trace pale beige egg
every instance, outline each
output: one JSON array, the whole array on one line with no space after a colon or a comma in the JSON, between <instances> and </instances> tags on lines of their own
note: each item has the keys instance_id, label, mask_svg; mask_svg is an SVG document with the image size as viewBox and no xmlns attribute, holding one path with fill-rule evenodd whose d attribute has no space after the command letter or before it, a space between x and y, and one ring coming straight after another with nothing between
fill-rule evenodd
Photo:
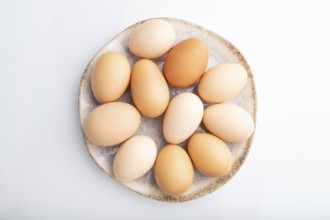
<instances>
[{"instance_id":1,"label":"pale beige egg","mask_svg":"<svg viewBox=\"0 0 330 220\"><path fill-rule=\"evenodd\" d=\"M185 92L187 93L182 93L176 96L171 100L167 109L165 113L163 124L163 133L166 141L172 144L177 144L181 143L190 137L193 133L198 127L202 119L203 115L203 104L199 97L192 93Z\"/></svg>"},{"instance_id":2,"label":"pale beige egg","mask_svg":"<svg viewBox=\"0 0 330 220\"><path fill-rule=\"evenodd\" d=\"M159 19L154 19L145 22L139 26L137 28L131 35L129 39L128 46L131 52L138 57L152 59L157 58L163 55L169 51L172 47L174 43L176 35L174 29L171 24L163 20Z\"/></svg>"},{"instance_id":3,"label":"pale beige egg","mask_svg":"<svg viewBox=\"0 0 330 220\"><path fill-rule=\"evenodd\" d=\"M114 159L113 166L114 175L119 181L124 182L132 181L144 175L151 169L154 164L157 154L157 148L155 142L151 138L147 136L138 135L132 137L122 144L116 154Z\"/></svg>"},{"instance_id":4,"label":"pale beige egg","mask_svg":"<svg viewBox=\"0 0 330 220\"><path fill-rule=\"evenodd\" d=\"M233 63L223 63L225 64L220 64L213 67L206 71L202 77L198 85L198 92L201 98L206 101L210 103L218 103L226 101L234 97L239 94L244 87L247 81L247 73L243 66Z\"/></svg>"},{"instance_id":5,"label":"pale beige egg","mask_svg":"<svg viewBox=\"0 0 330 220\"><path fill-rule=\"evenodd\" d=\"M162 148L157 157L154 170L156 182L161 190L168 194L177 195L181 194L188 190L192 183L194 175L193 166L188 154L184 149L177 145L167 145L166 147Z\"/></svg>"},{"instance_id":6,"label":"pale beige egg","mask_svg":"<svg viewBox=\"0 0 330 220\"><path fill-rule=\"evenodd\" d=\"M204 72L207 66L208 62L208 48L206 44L202 41L196 38L190 38L180 42L171 49L166 58L164 62L163 71L166 79L169 84L174 87L185 87L193 85L201 76Z\"/></svg>"},{"instance_id":7,"label":"pale beige egg","mask_svg":"<svg viewBox=\"0 0 330 220\"><path fill-rule=\"evenodd\" d=\"M141 113L145 116L154 118L159 116L164 113L168 105L170 97L169 90L167 83L163 75L155 63L150 60L146 59L141 59L135 63L133 69L131 77L131 92L133 100L135 105Z\"/></svg>"},{"instance_id":8,"label":"pale beige egg","mask_svg":"<svg viewBox=\"0 0 330 220\"><path fill-rule=\"evenodd\" d=\"M97 145L102 146L112 146L120 143L126 140L135 134L139 127L141 122L141 118L140 114L137 109L133 106L127 103L121 102L112 102L101 105L97 107L89 113L85 120L84 125L84 130L87 137L90 141Z\"/></svg>"},{"instance_id":9,"label":"pale beige egg","mask_svg":"<svg viewBox=\"0 0 330 220\"><path fill-rule=\"evenodd\" d=\"M130 65L126 57L120 53L112 51L104 54L97 61L93 70L91 77L91 83L92 89L94 96L99 103L105 103L117 100L125 91L129 83L131 70Z\"/></svg>"},{"instance_id":10,"label":"pale beige egg","mask_svg":"<svg viewBox=\"0 0 330 220\"><path fill-rule=\"evenodd\" d=\"M194 165L198 171L207 176L218 177L226 175L230 170L233 162L232 157L230 150L224 141L213 135L206 133L195 133L190 139L188 143L188 152L191 159Z\"/></svg>"},{"instance_id":11,"label":"pale beige egg","mask_svg":"<svg viewBox=\"0 0 330 220\"><path fill-rule=\"evenodd\" d=\"M243 141L249 138L252 134L254 130L254 122L252 117L247 111L242 108L232 104L215 104L211 105L205 109L203 118L203 122L206 128L213 134L225 141L232 142L238 142Z\"/></svg>"}]
</instances>

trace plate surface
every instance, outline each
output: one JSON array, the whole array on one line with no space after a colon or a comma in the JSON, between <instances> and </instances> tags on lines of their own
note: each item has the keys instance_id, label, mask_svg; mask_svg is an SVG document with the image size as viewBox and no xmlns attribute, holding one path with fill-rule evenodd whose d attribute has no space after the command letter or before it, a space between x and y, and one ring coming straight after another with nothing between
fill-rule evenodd
<instances>
[{"instance_id":1,"label":"plate surface","mask_svg":"<svg viewBox=\"0 0 330 220\"><path fill-rule=\"evenodd\" d=\"M248 76L247 84L241 93L227 103L233 103L243 108L248 111L256 123L256 95L254 82L252 73L245 59L235 46L220 36L202 27L186 21L172 18L159 18L170 22L173 26L177 34L176 43L188 38L194 37L200 39L206 43L209 49L209 60L207 69L217 64L231 62L241 64L247 70ZM227 143L231 151L234 162L230 172L225 176L218 178L213 178L204 176L195 170L195 175L192 186L184 194L177 196L173 196L165 194L158 188L153 175L153 169L137 180L123 184L128 188L142 195L153 199L170 202L181 202L196 199L212 192L222 186L234 176L242 165L249 151L253 137L253 134L248 140L238 143ZM91 88L91 76L95 63L100 56L109 51L117 51L123 53L128 59L132 67L137 59L128 49L128 38L133 30L147 20L136 23L129 27L117 35L98 52L88 65L81 79L79 93L79 106L80 122L82 126L87 114L94 108L99 105L93 96ZM104 172L115 179L113 175L112 165L114 157L118 149L119 145L112 147L99 147L90 142L82 129L83 138L88 151L95 162ZM142 122L137 134L147 135L154 139L157 145L158 151L167 144L162 135L162 126L163 116L153 119L142 117ZM177 89L170 87L171 98L180 93L185 92L192 92L196 94L196 84L190 87L181 89ZM124 102L133 103L131 97L129 88L119 100ZM154 60L161 70L164 57ZM201 124L196 132L206 132L205 127ZM186 141L181 146L186 149ZM209 105L204 102L204 106Z\"/></svg>"}]
</instances>

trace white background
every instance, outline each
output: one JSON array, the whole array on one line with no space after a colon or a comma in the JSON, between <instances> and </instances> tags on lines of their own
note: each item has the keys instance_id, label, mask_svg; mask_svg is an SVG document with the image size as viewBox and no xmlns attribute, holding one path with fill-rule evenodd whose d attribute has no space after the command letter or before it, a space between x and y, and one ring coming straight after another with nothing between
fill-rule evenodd
<instances>
[{"instance_id":1,"label":"white background","mask_svg":"<svg viewBox=\"0 0 330 220\"><path fill-rule=\"evenodd\" d=\"M132 1L19 1L1 0L0 7L0 214L0 220L32 219L246 219L330 219L330 213L330 61L330 5L324 1L209 1L205 0L197 1ZM254 74L257 88L258 107L256 135L249 155L244 165L233 179L221 189L205 197L185 203L164 203L145 198L116 183L97 167L87 153L80 131L77 101L80 78L87 64L97 51L120 31L136 22L149 18L163 16L185 19L210 29L231 41L245 56Z\"/></svg>"}]
</instances>

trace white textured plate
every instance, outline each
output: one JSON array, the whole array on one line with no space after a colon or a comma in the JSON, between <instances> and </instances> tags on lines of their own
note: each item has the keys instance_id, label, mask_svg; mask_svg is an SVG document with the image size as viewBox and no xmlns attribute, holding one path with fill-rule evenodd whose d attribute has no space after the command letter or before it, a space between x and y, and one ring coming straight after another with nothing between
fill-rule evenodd
<instances>
[{"instance_id":1,"label":"white textured plate","mask_svg":"<svg viewBox=\"0 0 330 220\"><path fill-rule=\"evenodd\" d=\"M248 76L247 85L240 94L229 102L240 106L249 112L255 121L256 117L256 96L254 83L252 73L246 61L240 52L231 43L220 36L200 26L182 20L171 18L159 18L171 22L177 34L176 43L191 37L199 38L207 44L209 49L209 57L208 68L220 63L232 62L241 64L247 70ZM195 175L192 186L184 194L177 196L173 196L165 194L157 187L152 170L142 177L134 181L123 184L128 188L144 196L158 200L172 202L180 202L198 198L214 191L230 180L236 173L244 161L250 148L253 137L253 134L248 140L238 143L226 143L229 145L234 161L231 171L225 176L218 178L212 178L204 176L195 170ZM98 52L88 65L81 79L79 94L79 106L80 122L82 126L87 114L98 105L91 91L91 76L96 60L103 54L109 51L117 51L123 53L128 59L132 67L137 58L128 50L128 39L131 32L145 21L142 21L127 28L116 36ZM98 166L107 174L115 179L113 176L112 163L119 146L111 147L100 147L93 144L87 139L83 130L82 131L83 137L87 148L91 156ZM154 139L159 150L167 144L162 135L162 124L163 116L154 119L142 117L142 122L137 134L142 134L147 135ZM196 84L190 87L181 89L170 88L171 98L175 95L182 92L191 92L196 93ZM121 101L132 103L129 88L119 100ZM160 69L162 68L164 57L155 60ZM196 132L206 131L202 123ZM185 149L187 141L180 145ZM204 103L205 107L208 104Z\"/></svg>"}]
</instances>

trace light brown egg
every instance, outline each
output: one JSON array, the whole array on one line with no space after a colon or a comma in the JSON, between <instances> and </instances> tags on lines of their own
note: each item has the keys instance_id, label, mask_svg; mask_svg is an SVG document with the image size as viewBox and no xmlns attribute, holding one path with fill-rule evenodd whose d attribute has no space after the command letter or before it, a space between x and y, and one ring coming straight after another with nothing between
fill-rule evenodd
<instances>
[{"instance_id":1,"label":"light brown egg","mask_svg":"<svg viewBox=\"0 0 330 220\"><path fill-rule=\"evenodd\" d=\"M101 105L97 107L89 113L85 120L84 125L84 130L87 137L90 141L97 145L102 146L112 146L120 143L126 140L133 135L138 129L140 125L141 121L141 117L137 109L133 106L127 103L119 102L112 102Z\"/></svg>"},{"instance_id":2,"label":"light brown egg","mask_svg":"<svg viewBox=\"0 0 330 220\"><path fill-rule=\"evenodd\" d=\"M164 113L166 109L170 99L169 90L167 83L163 75L160 71L155 63L150 60L146 59L141 59L135 63L132 73L131 78L131 91L133 100L135 105L138 109L144 116L151 117L157 117Z\"/></svg>"},{"instance_id":3,"label":"light brown egg","mask_svg":"<svg viewBox=\"0 0 330 220\"><path fill-rule=\"evenodd\" d=\"M178 195L183 193L188 190L192 183L194 175L193 166L188 154L184 149L177 145L168 145L162 149L159 153L156 160L154 169L156 182L160 189L166 193L174 195Z\"/></svg>"},{"instance_id":4,"label":"light brown egg","mask_svg":"<svg viewBox=\"0 0 330 220\"><path fill-rule=\"evenodd\" d=\"M244 87L247 81L247 73L245 69L241 65L233 63L226 63L224 64L220 64L213 67L206 71L206 72L202 77L198 85L198 92L201 98L206 101L212 103L218 103L226 101L234 97L239 94Z\"/></svg>"},{"instance_id":5,"label":"light brown egg","mask_svg":"<svg viewBox=\"0 0 330 220\"><path fill-rule=\"evenodd\" d=\"M198 171L207 176L216 177L224 176L229 172L232 165L232 156L230 150L225 142L213 135L206 133L195 133L190 139L188 143L188 149L189 155L194 165Z\"/></svg>"},{"instance_id":6,"label":"light brown egg","mask_svg":"<svg viewBox=\"0 0 330 220\"><path fill-rule=\"evenodd\" d=\"M91 76L91 84L93 93L95 97L99 103L105 103L117 100L125 91L129 83L131 70L130 69L130 65L126 57L120 53L114 51L103 54L97 61Z\"/></svg>"},{"instance_id":7,"label":"light brown egg","mask_svg":"<svg viewBox=\"0 0 330 220\"><path fill-rule=\"evenodd\" d=\"M201 76L204 72L207 66L208 62L208 48L206 44L200 40L195 38L191 38L183 41L179 43L172 48L168 54L164 63L163 70L166 79L168 83L174 87L185 87L193 85Z\"/></svg>"},{"instance_id":8,"label":"light brown egg","mask_svg":"<svg viewBox=\"0 0 330 220\"><path fill-rule=\"evenodd\" d=\"M152 59L157 58L163 55L169 51L172 47L174 43L176 35L174 29L171 24L163 20L159 19L153 19L143 23L134 30L129 39L128 45L131 52L138 57Z\"/></svg>"},{"instance_id":9,"label":"light brown egg","mask_svg":"<svg viewBox=\"0 0 330 220\"><path fill-rule=\"evenodd\" d=\"M203 122L206 128L213 134L225 141L232 142L238 142L243 141L249 138L252 134L254 130L254 123L253 119L249 113L240 107L232 104L215 104L211 105L205 109L203 118Z\"/></svg>"}]
</instances>

